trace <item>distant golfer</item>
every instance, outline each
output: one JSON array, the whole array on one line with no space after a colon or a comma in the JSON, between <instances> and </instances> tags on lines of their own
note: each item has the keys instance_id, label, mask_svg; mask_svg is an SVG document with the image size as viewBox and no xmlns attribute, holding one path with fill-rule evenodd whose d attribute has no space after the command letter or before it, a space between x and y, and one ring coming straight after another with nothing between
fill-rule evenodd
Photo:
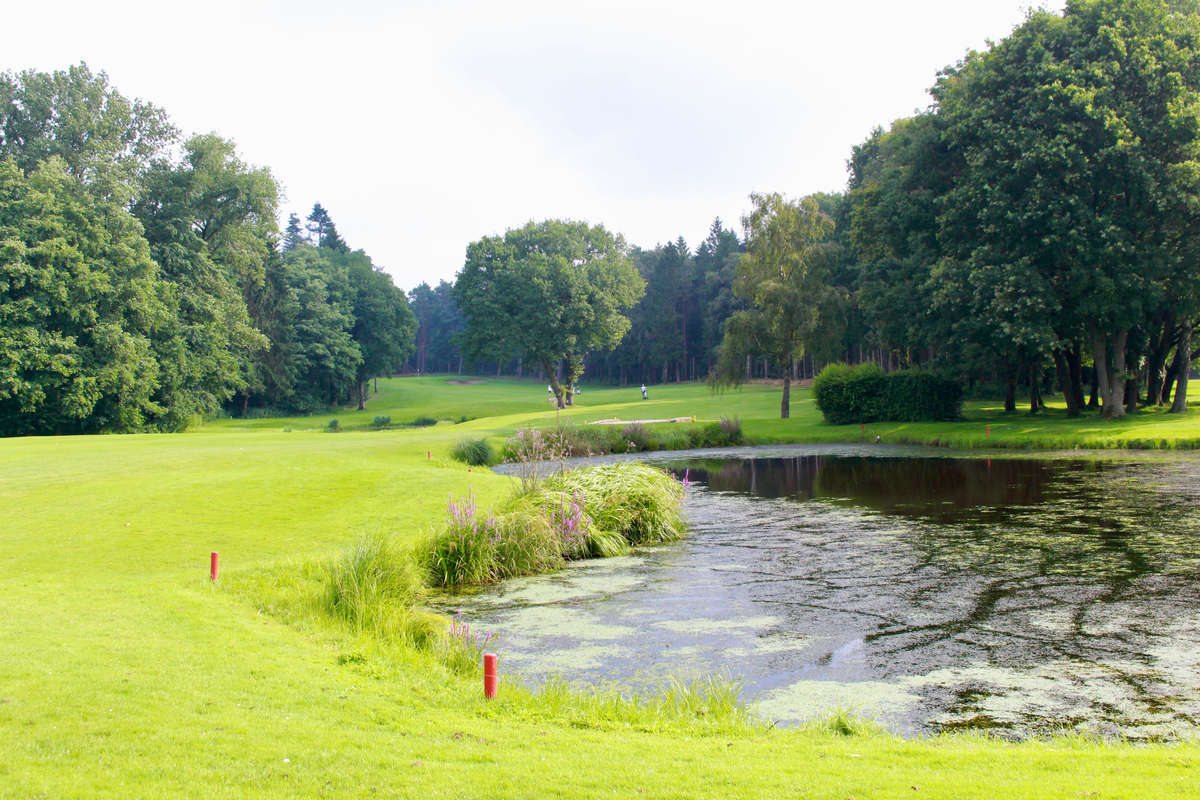
<instances>
[{"instance_id":1,"label":"distant golfer","mask_svg":"<svg viewBox=\"0 0 1200 800\"><path fill-rule=\"evenodd\" d=\"M641 384L641 389L642 399L644 400L648 399L647 388L645 384Z\"/></svg>"}]
</instances>

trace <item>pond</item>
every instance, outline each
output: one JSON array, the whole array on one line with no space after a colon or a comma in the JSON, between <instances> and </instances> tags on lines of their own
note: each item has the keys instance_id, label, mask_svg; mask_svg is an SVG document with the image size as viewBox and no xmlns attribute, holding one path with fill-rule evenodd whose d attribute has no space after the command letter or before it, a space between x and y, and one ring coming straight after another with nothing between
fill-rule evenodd
<instances>
[{"instance_id":1,"label":"pond","mask_svg":"<svg viewBox=\"0 0 1200 800\"><path fill-rule=\"evenodd\" d=\"M841 707L876 719L905 736L969 727L1016 738L1078 728L1141 739L1170 738L1200 721L1200 466L1188 459L1107 460L952 457L943 452L869 446L741 449L733 452L652 455L648 460L687 478L687 540L618 558L577 563L556 574L519 580L451 601L472 624L498 635L502 664L534 685L554 675L576 683L655 687L667 679L722 674L743 682L743 696L760 717L788 726Z\"/></svg>"}]
</instances>

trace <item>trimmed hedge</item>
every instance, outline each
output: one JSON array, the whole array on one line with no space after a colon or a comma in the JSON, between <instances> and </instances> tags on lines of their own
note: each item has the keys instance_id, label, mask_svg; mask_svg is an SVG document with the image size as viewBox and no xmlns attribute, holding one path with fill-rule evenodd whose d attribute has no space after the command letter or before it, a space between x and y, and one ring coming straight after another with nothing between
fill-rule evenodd
<instances>
[{"instance_id":1,"label":"trimmed hedge","mask_svg":"<svg viewBox=\"0 0 1200 800\"><path fill-rule=\"evenodd\" d=\"M908 370L886 373L876 364L868 363L853 367L836 362L827 366L813 381L813 394L817 405L827 422L834 424L847 424L889 421L946 421L960 419L964 389L953 380L918 370Z\"/></svg>"}]
</instances>

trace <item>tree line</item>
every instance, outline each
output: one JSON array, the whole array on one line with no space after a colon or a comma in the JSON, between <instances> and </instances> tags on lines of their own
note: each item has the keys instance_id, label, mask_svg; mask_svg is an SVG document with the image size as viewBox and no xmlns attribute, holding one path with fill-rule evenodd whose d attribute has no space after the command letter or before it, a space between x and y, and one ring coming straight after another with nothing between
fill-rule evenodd
<instances>
[{"instance_id":1,"label":"tree line","mask_svg":"<svg viewBox=\"0 0 1200 800\"><path fill-rule=\"evenodd\" d=\"M83 64L59 72L0 73L0 435L182 429L202 416L267 408L302 412L365 396L367 380L397 370L409 355L416 325L403 292L361 250L351 251L319 204L302 226L294 214L286 232L278 230L279 185L268 169L242 163L232 142L211 134L182 137L161 108L126 98Z\"/></svg>"},{"instance_id":2,"label":"tree line","mask_svg":"<svg viewBox=\"0 0 1200 800\"><path fill-rule=\"evenodd\" d=\"M1190 0L1071 0L1062 14L1034 10L1009 37L939 73L928 110L876 130L850 153L846 191L791 199L777 193L754 194L739 236L716 221L707 239L692 252L681 238L651 250L628 250L645 293L624 311L629 331L617 344L600 347L566 373L621 383L709 378L719 387L757 376L784 378L783 416L788 416L787 382L831 361L877 361L886 369L920 367L953 376L974 391L1001 391L1010 411L1022 386L1035 413L1049 391L1061 391L1072 416L1091 406L1114 418L1142 404L1167 404L1184 411L1195 327L1200 320L1200 282L1197 269L1200 224L1200 9ZM419 314L426 369L468 363L518 372L530 367L518 339L494 334L489 349L456 346L487 331L504 333L506 318L461 307L463 272L454 286L423 287Z\"/></svg>"}]
</instances>

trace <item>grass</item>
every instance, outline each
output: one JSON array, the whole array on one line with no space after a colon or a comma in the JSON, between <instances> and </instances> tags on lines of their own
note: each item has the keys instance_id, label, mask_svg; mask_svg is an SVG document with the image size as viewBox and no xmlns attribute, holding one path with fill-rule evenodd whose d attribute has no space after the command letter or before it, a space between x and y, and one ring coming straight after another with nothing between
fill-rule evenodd
<instances>
[{"instance_id":1,"label":"grass","mask_svg":"<svg viewBox=\"0 0 1200 800\"><path fill-rule=\"evenodd\" d=\"M514 481L450 459L450 448L466 435L496 443L522 427L555 423L541 384L507 380L464 386L428 377L384 381L364 412L337 409L341 435L319 435L330 417L218 421L186 434L0 440L0 797L666 797L1009 797L1194 797L1200 746L1193 742L1143 747L1072 737L1012 744L964 734L917 742L857 733L853 721L795 731L767 730L727 712L729 685L703 686L665 688L660 701L567 691L529 692L506 678L497 701L483 701L478 678L435 647L397 645L356 614L333 618L324 608L336 560L377 535L402 552L431 534L446 514L446 497L473 494L485 508L505 501ZM1200 416L1145 413L1114 424L1087 417L1005 415L992 403L968 403L965 422L935 425L825 426L803 390L794 394L793 420L777 421L779 389L757 385L718 397L699 385L653 387L646 402L636 389L589 389L560 419L697 417L702 423L738 416L750 441L935 441L964 446L1048 447L1193 446L1200 441ZM379 414L398 420L434 417L434 427L371 430ZM207 578L208 552L221 552L222 576L215 586Z\"/></svg>"}]
</instances>

